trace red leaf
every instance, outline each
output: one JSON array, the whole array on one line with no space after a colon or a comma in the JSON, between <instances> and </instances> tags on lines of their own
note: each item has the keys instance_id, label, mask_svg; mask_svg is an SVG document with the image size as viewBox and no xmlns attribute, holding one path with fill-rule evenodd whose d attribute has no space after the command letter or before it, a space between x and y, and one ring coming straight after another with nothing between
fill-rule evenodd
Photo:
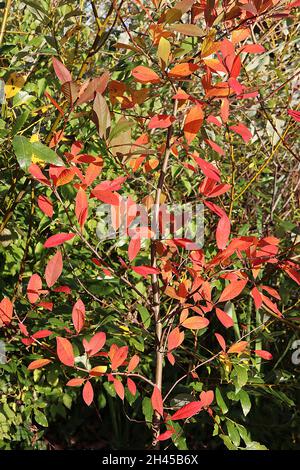
<instances>
[{"instance_id":1,"label":"red leaf","mask_svg":"<svg viewBox=\"0 0 300 470\"><path fill-rule=\"evenodd\" d=\"M161 392L157 386L154 386L153 392L151 397L151 401L152 405L154 411L157 411L162 417L163 415L163 402Z\"/></svg>"},{"instance_id":2,"label":"red leaf","mask_svg":"<svg viewBox=\"0 0 300 470\"><path fill-rule=\"evenodd\" d=\"M79 92L79 99L78 99L76 104L79 105L94 99L95 95L97 92L101 94L103 94L106 89L110 76L109 72L105 71L100 77L97 77L84 84L81 88Z\"/></svg>"},{"instance_id":3,"label":"red leaf","mask_svg":"<svg viewBox=\"0 0 300 470\"><path fill-rule=\"evenodd\" d=\"M215 333L216 338L223 351L226 351L226 345L225 340L221 334L217 333Z\"/></svg>"},{"instance_id":4,"label":"red leaf","mask_svg":"<svg viewBox=\"0 0 300 470\"><path fill-rule=\"evenodd\" d=\"M198 316L192 316L194 317L190 317L183 321L181 325L186 328L191 329L202 329L207 327L209 323L209 321L207 318Z\"/></svg>"},{"instance_id":5,"label":"red leaf","mask_svg":"<svg viewBox=\"0 0 300 470\"><path fill-rule=\"evenodd\" d=\"M182 63L175 65L168 73L169 77L173 78L177 78L186 77L190 75L199 69L199 65L192 63Z\"/></svg>"},{"instance_id":6,"label":"red leaf","mask_svg":"<svg viewBox=\"0 0 300 470\"><path fill-rule=\"evenodd\" d=\"M82 392L83 399L85 403L89 406L90 406L93 401L94 395L93 387L92 386L90 382L91 381L87 381L84 386Z\"/></svg>"},{"instance_id":7,"label":"red leaf","mask_svg":"<svg viewBox=\"0 0 300 470\"><path fill-rule=\"evenodd\" d=\"M184 134L188 144L189 144L193 141L200 129L203 123L204 115L201 105L196 105L191 108L187 114L185 119L184 126Z\"/></svg>"},{"instance_id":8,"label":"red leaf","mask_svg":"<svg viewBox=\"0 0 300 470\"><path fill-rule=\"evenodd\" d=\"M168 439L173 435L175 431L173 430L168 430L158 436L157 439L159 441L164 441Z\"/></svg>"},{"instance_id":9,"label":"red leaf","mask_svg":"<svg viewBox=\"0 0 300 470\"><path fill-rule=\"evenodd\" d=\"M40 168L37 164L31 164L28 169L29 173L31 174L33 178L37 180L41 183L45 185L50 186L50 182L48 180L42 172Z\"/></svg>"},{"instance_id":10,"label":"red leaf","mask_svg":"<svg viewBox=\"0 0 300 470\"><path fill-rule=\"evenodd\" d=\"M244 351L248 345L248 342L246 341L240 341L236 343L235 343L228 349L228 353L239 353Z\"/></svg>"},{"instance_id":11,"label":"red leaf","mask_svg":"<svg viewBox=\"0 0 300 470\"><path fill-rule=\"evenodd\" d=\"M160 114L160 115L153 116L148 124L148 128L151 129L158 129L156 128L162 129L170 127L175 120L175 117L164 114Z\"/></svg>"},{"instance_id":12,"label":"red leaf","mask_svg":"<svg viewBox=\"0 0 300 470\"><path fill-rule=\"evenodd\" d=\"M31 362L28 367L28 370L32 370L44 367L46 365L52 362L51 360L47 359L38 359L36 360Z\"/></svg>"},{"instance_id":13,"label":"red leaf","mask_svg":"<svg viewBox=\"0 0 300 470\"><path fill-rule=\"evenodd\" d=\"M42 288L42 281L39 275L37 274L33 274L30 279L28 283L27 290L27 296L30 303L35 303L39 298L39 292Z\"/></svg>"},{"instance_id":14,"label":"red leaf","mask_svg":"<svg viewBox=\"0 0 300 470\"><path fill-rule=\"evenodd\" d=\"M171 418L172 421L191 418L193 416L197 414L202 410L203 406L202 402L200 401L193 401L195 402L191 402L186 405L185 405L180 409L174 413L174 414Z\"/></svg>"},{"instance_id":15,"label":"red leaf","mask_svg":"<svg viewBox=\"0 0 300 470\"><path fill-rule=\"evenodd\" d=\"M1 300L0 305L0 326L4 325L3 324L7 325L11 322L13 314L13 305L9 298L5 297Z\"/></svg>"},{"instance_id":16,"label":"red leaf","mask_svg":"<svg viewBox=\"0 0 300 470\"><path fill-rule=\"evenodd\" d=\"M92 196L93 196L105 203L108 204L115 206L119 206L120 204L120 198L119 194L111 191L105 190L100 190L94 189L92 192Z\"/></svg>"},{"instance_id":17,"label":"red leaf","mask_svg":"<svg viewBox=\"0 0 300 470\"><path fill-rule=\"evenodd\" d=\"M126 359L128 354L128 346L122 346L124 347L117 348L111 358L111 366L112 370L114 370L118 369L118 367L122 365Z\"/></svg>"},{"instance_id":18,"label":"red leaf","mask_svg":"<svg viewBox=\"0 0 300 470\"><path fill-rule=\"evenodd\" d=\"M170 351L177 348L183 341L184 339L184 332L180 332L179 328L177 327L171 331L168 337L168 351Z\"/></svg>"},{"instance_id":19,"label":"red leaf","mask_svg":"<svg viewBox=\"0 0 300 470\"><path fill-rule=\"evenodd\" d=\"M44 214L51 218L52 218L53 214L53 207L52 203L46 196L42 195L40 195L37 200L38 204L39 207Z\"/></svg>"},{"instance_id":20,"label":"red leaf","mask_svg":"<svg viewBox=\"0 0 300 470\"><path fill-rule=\"evenodd\" d=\"M84 382L84 379L82 378L73 378L75 379L70 379L67 383L66 385L68 386L75 387L81 386Z\"/></svg>"},{"instance_id":21,"label":"red leaf","mask_svg":"<svg viewBox=\"0 0 300 470\"><path fill-rule=\"evenodd\" d=\"M78 299L74 306L73 305L72 314L72 321L77 334L81 331L84 325L85 319L85 306L81 299Z\"/></svg>"},{"instance_id":22,"label":"red leaf","mask_svg":"<svg viewBox=\"0 0 300 470\"><path fill-rule=\"evenodd\" d=\"M247 44L241 48L239 52L245 53L260 54L266 51L266 50L262 45L258 44Z\"/></svg>"},{"instance_id":23,"label":"red leaf","mask_svg":"<svg viewBox=\"0 0 300 470\"><path fill-rule=\"evenodd\" d=\"M205 139L205 142L215 151L221 155L224 156L225 154L224 150L218 145L216 143L209 139Z\"/></svg>"},{"instance_id":24,"label":"red leaf","mask_svg":"<svg viewBox=\"0 0 300 470\"><path fill-rule=\"evenodd\" d=\"M132 270L136 272L136 273L146 277L151 274L159 274L160 272L158 268L156 268L149 266L142 265L140 266L131 266Z\"/></svg>"},{"instance_id":25,"label":"red leaf","mask_svg":"<svg viewBox=\"0 0 300 470\"><path fill-rule=\"evenodd\" d=\"M60 251L56 251L58 252L48 261L45 271L45 277L47 285L50 289L52 287L60 276L62 272L63 267L63 263L62 256Z\"/></svg>"},{"instance_id":26,"label":"red leaf","mask_svg":"<svg viewBox=\"0 0 300 470\"><path fill-rule=\"evenodd\" d=\"M68 366L74 366L74 356L72 344L71 345L70 341L65 338L61 337L57 337L56 339L57 343L57 355L60 361L64 364Z\"/></svg>"},{"instance_id":27,"label":"red leaf","mask_svg":"<svg viewBox=\"0 0 300 470\"><path fill-rule=\"evenodd\" d=\"M117 379L114 379L113 383L115 390L117 394L120 398L122 400L124 400L125 392L124 387L121 381Z\"/></svg>"},{"instance_id":28,"label":"red leaf","mask_svg":"<svg viewBox=\"0 0 300 470\"><path fill-rule=\"evenodd\" d=\"M232 327L234 323L231 317L224 311L218 308L216 308L216 314L218 319L222 324L225 328L227 328Z\"/></svg>"},{"instance_id":29,"label":"red leaf","mask_svg":"<svg viewBox=\"0 0 300 470\"><path fill-rule=\"evenodd\" d=\"M247 283L247 280L236 280L238 281L233 281L228 285L226 286L221 295L218 302L222 302L230 300L236 297L242 292L245 287Z\"/></svg>"},{"instance_id":30,"label":"red leaf","mask_svg":"<svg viewBox=\"0 0 300 470\"><path fill-rule=\"evenodd\" d=\"M141 248L141 240L139 236L137 235L133 237L132 237L129 243L128 248L128 255L130 262L136 257L139 252Z\"/></svg>"},{"instance_id":31,"label":"red leaf","mask_svg":"<svg viewBox=\"0 0 300 470\"><path fill-rule=\"evenodd\" d=\"M230 234L231 228L231 224L229 218L224 214L220 219L217 225L216 234L216 239L217 245L220 250L224 250L226 247Z\"/></svg>"},{"instance_id":32,"label":"red leaf","mask_svg":"<svg viewBox=\"0 0 300 470\"><path fill-rule=\"evenodd\" d=\"M140 360L139 356L135 355L130 359L127 369L128 373L133 372L131 371L135 370L138 365Z\"/></svg>"},{"instance_id":33,"label":"red leaf","mask_svg":"<svg viewBox=\"0 0 300 470\"><path fill-rule=\"evenodd\" d=\"M272 354L270 352L263 350L254 350L255 354L262 358L266 360L272 360L273 358Z\"/></svg>"},{"instance_id":34,"label":"red leaf","mask_svg":"<svg viewBox=\"0 0 300 470\"><path fill-rule=\"evenodd\" d=\"M200 399L202 403L203 407L205 407L205 408L210 406L214 399L214 392L211 390L207 391L202 391L200 395Z\"/></svg>"},{"instance_id":35,"label":"red leaf","mask_svg":"<svg viewBox=\"0 0 300 470\"><path fill-rule=\"evenodd\" d=\"M195 156L193 156L194 159L200 168L204 175L213 180L217 182L221 181L220 180L220 173L218 169L215 166L199 157Z\"/></svg>"},{"instance_id":36,"label":"red leaf","mask_svg":"<svg viewBox=\"0 0 300 470\"><path fill-rule=\"evenodd\" d=\"M82 229L87 219L88 213L88 202L87 197L85 191L81 188L80 188L77 193L76 198L75 209L75 213L79 224L81 228Z\"/></svg>"},{"instance_id":37,"label":"red leaf","mask_svg":"<svg viewBox=\"0 0 300 470\"><path fill-rule=\"evenodd\" d=\"M40 339L42 338L49 337L52 333L53 335L52 331L48 330L40 330L38 331L32 335L32 338L36 339Z\"/></svg>"},{"instance_id":38,"label":"red leaf","mask_svg":"<svg viewBox=\"0 0 300 470\"><path fill-rule=\"evenodd\" d=\"M288 113L292 118L293 116L293 119L299 122L300 122L300 111L292 110L293 109L288 109Z\"/></svg>"},{"instance_id":39,"label":"red leaf","mask_svg":"<svg viewBox=\"0 0 300 470\"><path fill-rule=\"evenodd\" d=\"M260 309L262 305L262 298L261 294L257 288L258 287L254 287L251 291L250 294L254 300L255 307L256 309Z\"/></svg>"},{"instance_id":40,"label":"red leaf","mask_svg":"<svg viewBox=\"0 0 300 470\"><path fill-rule=\"evenodd\" d=\"M61 84L72 81L72 77L70 73L63 63L60 62L57 58L53 57L52 56L52 61L55 73Z\"/></svg>"},{"instance_id":41,"label":"red leaf","mask_svg":"<svg viewBox=\"0 0 300 470\"><path fill-rule=\"evenodd\" d=\"M159 83L160 79L156 72L155 72L149 68L144 66L138 66L132 70L132 75L135 79L137 81L143 83Z\"/></svg>"},{"instance_id":42,"label":"red leaf","mask_svg":"<svg viewBox=\"0 0 300 470\"><path fill-rule=\"evenodd\" d=\"M75 235L74 233L59 233L57 234L52 236L48 238L44 244L44 247L47 248L53 247L64 243L65 242L72 239Z\"/></svg>"},{"instance_id":43,"label":"red leaf","mask_svg":"<svg viewBox=\"0 0 300 470\"><path fill-rule=\"evenodd\" d=\"M136 395L136 391L137 391L135 383L132 379L128 378L127 379L127 386L130 393L134 396Z\"/></svg>"},{"instance_id":44,"label":"red leaf","mask_svg":"<svg viewBox=\"0 0 300 470\"><path fill-rule=\"evenodd\" d=\"M240 123L237 125L231 126L228 128L240 135L247 144L252 137L252 136L251 132L249 130L244 124Z\"/></svg>"},{"instance_id":45,"label":"red leaf","mask_svg":"<svg viewBox=\"0 0 300 470\"><path fill-rule=\"evenodd\" d=\"M105 344L106 340L106 334L103 332L98 332L93 336L89 342L85 340L83 340L83 344L86 352L89 356L92 356L96 354L102 349Z\"/></svg>"}]
</instances>

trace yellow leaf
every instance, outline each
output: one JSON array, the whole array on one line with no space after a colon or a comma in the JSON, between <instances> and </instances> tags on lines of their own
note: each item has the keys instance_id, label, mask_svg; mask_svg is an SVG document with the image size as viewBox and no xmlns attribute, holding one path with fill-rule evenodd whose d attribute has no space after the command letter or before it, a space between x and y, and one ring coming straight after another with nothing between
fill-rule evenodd
<instances>
[{"instance_id":1,"label":"yellow leaf","mask_svg":"<svg viewBox=\"0 0 300 470\"><path fill-rule=\"evenodd\" d=\"M44 165L45 163L44 161L40 159L33 153L31 159L32 163L36 163L40 165ZM30 143L39 142L39 134L33 134L30 139Z\"/></svg>"},{"instance_id":2,"label":"yellow leaf","mask_svg":"<svg viewBox=\"0 0 300 470\"><path fill-rule=\"evenodd\" d=\"M166 39L163 37L161 37L159 42L157 54L161 64L162 68L164 68L168 65L169 61L170 53L171 49L170 42Z\"/></svg>"},{"instance_id":3,"label":"yellow leaf","mask_svg":"<svg viewBox=\"0 0 300 470\"><path fill-rule=\"evenodd\" d=\"M6 99L8 99L14 97L21 89L24 85L26 80L26 75L15 72L13 72L9 77L5 85L5 93Z\"/></svg>"}]
</instances>

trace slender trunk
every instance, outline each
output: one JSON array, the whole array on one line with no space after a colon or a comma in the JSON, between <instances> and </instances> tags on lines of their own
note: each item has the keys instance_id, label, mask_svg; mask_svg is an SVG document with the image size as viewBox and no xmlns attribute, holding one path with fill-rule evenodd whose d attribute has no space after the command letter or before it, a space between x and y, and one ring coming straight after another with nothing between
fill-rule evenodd
<instances>
[{"instance_id":1,"label":"slender trunk","mask_svg":"<svg viewBox=\"0 0 300 470\"><path fill-rule=\"evenodd\" d=\"M152 297L156 337L156 353L155 376L155 385L162 391L163 365L164 353L163 349L162 338L163 329L160 306L159 278L157 274L152 274ZM155 200L153 218L153 226L155 233L155 235L159 233L159 214L161 197L169 160L170 152L170 143L173 131L173 127L169 126L167 136L165 154L161 169L155 196ZM160 444L156 440L160 433L161 417L159 413L155 412L153 422L153 442L156 443L154 448L158 449ZM151 250L151 263L153 267L157 268L157 262L156 241L152 239ZM176 115L177 107L177 99L174 106L174 115Z\"/></svg>"}]
</instances>

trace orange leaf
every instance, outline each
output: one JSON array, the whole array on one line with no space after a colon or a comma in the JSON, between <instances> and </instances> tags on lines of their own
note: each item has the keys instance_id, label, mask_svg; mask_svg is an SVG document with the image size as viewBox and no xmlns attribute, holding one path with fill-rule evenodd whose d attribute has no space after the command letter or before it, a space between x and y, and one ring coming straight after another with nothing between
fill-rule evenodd
<instances>
[{"instance_id":1,"label":"orange leaf","mask_svg":"<svg viewBox=\"0 0 300 470\"><path fill-rule=\"evenodd\" d=\"M115 390L117 394L121 399L122 400L124 400L125 392L124 387L121 381L117 379L114 379L113 383Z\"/></svg>"},{"instance_id":2,"label":"orange leaf","mask_svg":"<svg viewBox=\"0 0 300 470\"><path fill-rule=\"evenodd\" d=\"M209 323L209 321L207 318L198 316L194 316L188 318L182 322L182 326L189 329L202 329L207 327Z\"/></svg>"},{"instance_id":3,"label":"orange leaf","mask_svg":"<svg viewBox=\"0 0 300 470\"><path fill-rule=\"evenodd\" d=\"M116 351L111 358L111 366L112 370L116 370L117 368L123 364L127 357L128 353L128 346L122 346L124 347L117 348Z\"/></svg>"},{"instance_id":4,"label":"orange leaf","mask_svg":"<svg viewBox=\"0 0 300 470\"><path fill-rule=\"evenodd\" d=\"M41 368L48 364L52 362L51 360L47 359L38 359L36 360L31 362L28 367L28 370L33 370L39 368Z\"/></svg>"},{"instance_id":5,"label":"orange leaf","mask_svg":"<svg viewBox=\"0 0 300 470\"><path fill-rule=\"evenodd\" d=\"M150 119L148 126L149 129L158 129L156 128L162 129L170 127L175 120L175 118L176 117L163 114L158 115L154 116Z\"/></svg>"},{"instance_id":6,"label":"orange leaf","mask_svg":"<svg viewBox=\"0 0 300 470\"><path fill-rule=\"evenodd\" d=\"M79 378L76 378L69 380L66 385L69 386L75 387L80 386L83 384L84 380L85 379Z\"/></svg>"},{"instance_id":7,"label":"orange leaf","mask_svg":"<svg viewBox=\"0 0 300 470\"><path fill-rule=\"evenodd\" d=\"M39 292L42 288L42 281L39 275L37 274L33 274L30 279L28 283L27 290L27 296L30 303L35 303L39 298Z\"/></svg>"},{"instance_id":8,"label":"orange leaf","mask_svg":"<svg viewBox=\"0 0 300 470\"><path fill-rule=\"evenodd\" d=\"M62 255L60 251L56 251L58 252L48 261L45 271L45 277L47 285L50 289L53 286L62 273L63 265Z\"/></svg>"},{"instance_id":9,"label":"orange leaf","mask_svg":"<svg viewBox=\"0 0 300 470\"><path fill-rule=\"evenodd\" d=\"M159 83L160 79L156 72L155 72L149 68L144 66L138 66L132 70L132 74L136 81L143 83Z\"/></svg>"},{"instance_id":10,"label":"orange leaf","mask_svg":"<svg viewBox=\"0 0 300 470\"><path fill-rule=\"evenodd\" d=\"M197 106L192 107L187 114L186 117L184 125L184 134L186 139L189 145L192 141L193 141L201 127L203 123L204 116L202 108L200 105L195 105Z\"/></svg>"},{"instance_id":11,"label":"orange leaf","mask_svg":"<svg viewBox=\"0 0 300 470\"><path fill-rule=\"evenodd\" d=\"M234 323L231 317L224 311L218 308L216 308L216 314L218 319L222 324L225 328L227 328L232 327Z\"/></svg>"},{"instance_id":12,"label":"orange leaf","mask_svg":"<svg viewBox=\"0 0 300 470\"><path fill-rule=\"evenodd\" d=\"M247 280L236 280L238 281L233 281L228 285L226 286L221 295L218 302L222 302L230 300L236 297L242 292L245 287L247 283Z\"/></svg>"},{"instance_id":13,"label":"orange leaf","mask_svg":"<svg viewBox=\"0 0 300 470\"><path fill-rule=\"evenodd\" d=\"M71 345L70 341L65 338L61 337L57 337L56 339L57 343L57 355L60 361L64 364L68 366L74 366L74 356L72 344Z\"/></svg>"},{"instance_id":14,"label":"orange leaf","mask_svg":"<svg viewBox=\"0 0 300 470\"><path fill-rule=\"evenodd\" d=\"M179 328L177 327L171 331L168 337L168 350L170 351L176 348L183 342L184 338L184 332L180 332Z\"/></svg>"},{"instance_id":15,"label":"orange leaf","mask_svg":"<svg viewBox=\"0 0 300 470\"><path fill-rule=\"evenodd\" d=\"M229 348L228 353L239 353L244 351L248 345L248 342L246 341L241 341L236 343L235 343Z\"/></svg>"},{"instance_id":16,"label":"orange leaf","mask_svg":"<svg viewBox=\"0 0 300 470\"><path fill-rule=\"evenodd\" d=\"M130 359L127 370L128 372L129 373L136 369L140 361L140 360L139 356L135 355Z\"/></svg>"},{"instance_id":17,"label":"orange leaf","mask_svg":"<svg viewBox=\"0 0 300 470\"><path fill-rule=\"evenodd\" d=\"M231 227L230 219L228 218L226 214L224 214L220 219L217 226L216 233L216 239L217 245L220 250L224 250L225 249L230 235Z\"/></svg>"},{"instance_id":18,"label":"orange leaf","mask_svg":"<svg viewBox=\"0 0 300 470\"><path fill-rule=\"evenodd\" d=\"M89 407L92 402L94 397L94 393L93 388L90 382L91 381L87 381L84 386L82 392L83 400Z\"/></svg>"},{"instance_id":19,"label":"orange leaf","mask_svg":"<svg viewBox=\"0 0 300 470\"><path fill-rule=\"evenodd\" d=\"M5 297L1 300L0 305L0 326L2 326L2 324L8 325L11 322L13 314L13 305L9 298Z\"/></svg>"},{"instance_id":20,"label":"orange leaf","mask_svg":"<svg viewBox=\"0 0 300 470\"><path fill-rule=\"evenodd\" d=\"M106 339L106 334L103 332L98 332L93 336L89 342L84 339L83 341L83 345L85 349L85 352L90 356L92 356L98 353L101 348L105 345Z\"/></svg>"},{"instance_id":21,"label":"orange leaf","mask_svg":"<svg viewBox=\"0 0 300 470\"><path fill-rule=\"evenodd\" d=\"M79 224L81 228L82 229L87 219L88 213L88 203L87 196L85 192L82 188L80 188L77 193L76 198L75 209L75 213Z\"/></svg>"},{"instance_id":22,"label":"orange leaf","mask_svg":"<svg viewBox=\"0 0 300 470\"><path fill-rule=\"evenodd\" d=\"M168 74L170 77L175 78L187 77L199 69L199 65L192 63L181 63L176 65L172 68Z\"/></svg>"},{"instance_id":23,"label":"orange leaf","mask_svg":"<svg viewBox=\"0 0 300 470\"><path fill-rule=\"evenodd\" d=\"M271 353L267 351L263 350L254 350L255 354L262 358L266 360L271 360L273 357Z\"/></svg>"}]
</instances>

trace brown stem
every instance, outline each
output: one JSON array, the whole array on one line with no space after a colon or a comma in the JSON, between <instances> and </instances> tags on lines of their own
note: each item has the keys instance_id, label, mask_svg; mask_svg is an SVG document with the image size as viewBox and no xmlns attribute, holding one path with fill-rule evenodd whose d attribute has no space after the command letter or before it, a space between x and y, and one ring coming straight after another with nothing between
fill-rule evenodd
<instances>
[{"instance_id":1,"label":"brown stem","mask_svg":"<svg viewBox=\"0 0 300 470\"><path fill-rule=\"evenodd\" d=\"M162 346L162 337L163 329L160 308L159 278L157 274L152 274L152 299L155 325L156 339L156 355L155 378L155 383L158 389L162 390L163 364L164 352ZM159 214L160 202L168 165L170 153L170 146L173 130L173 126L169 126L167 136L165 154L161 169L155 196L155 200L153 218L153 225L155 234L159 233ZM160 433L160 427L161 417L159 413L155 412L153 423L153 442L156 442L155 447L159 449L159 444L156 439ZM152 240L151 249L151 261L152 267L157 268L157 261L156 244L155 240ZM177 100L175 100L174 109L174 115L176 115L177 109Z\"/></svg>"}]
</instances>

